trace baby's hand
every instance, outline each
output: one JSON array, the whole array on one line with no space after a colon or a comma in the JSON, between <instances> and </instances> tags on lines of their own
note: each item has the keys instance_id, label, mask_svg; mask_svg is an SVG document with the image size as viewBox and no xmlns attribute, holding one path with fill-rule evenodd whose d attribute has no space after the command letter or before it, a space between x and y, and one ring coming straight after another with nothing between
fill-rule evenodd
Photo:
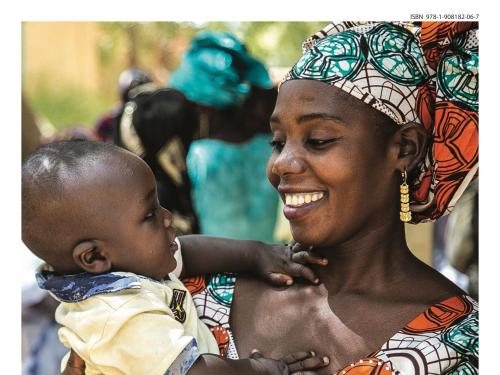
<instances>
[{"instance_id":1,"label":"baby's hand","mask_svg":"<svg viewBox=\"0 0 500 375\"><path fill-rule=\"evenodd\" d=\"M258 350L254 349L249 357L259 362L265 370L266 374L273 375L287 375L292 374L299 375L315 374L316 372L311 370L319 369L328 365L329 361L328 357L318 357L313 351L305 352L298 352L289 354L278 360L273 360L268 358L264 358L262 354Z\"/></svg>"},{"instance_id":2,"label":"baby's hand","mask_svg":"<svg viewBox=\"0 0 500 375\"><path fill-rule=\"evenodd\" d=\"M311 247L306 247L297 243L291 245L267 245L257 249L255 256L256 272L266 281L278 286L287 285L292 285L294 277L304 278L314 284L318 284L319 280L313 271L303 264L310 264L327 265L327 259L321 258L311 252Z\"/></svg>"},{"instance_id":3,"label":"baby's hand","mask_svg":"<svg viewBox=\"0 0 500 375\"><path fill-rule=\"evenodd\" d=\"M85 375L85 368L86 368L84 360L80 357L79 357L77 353L72 350L71 351L66 367L62 373L62 375Z\"/></svg>"}]
</instances>

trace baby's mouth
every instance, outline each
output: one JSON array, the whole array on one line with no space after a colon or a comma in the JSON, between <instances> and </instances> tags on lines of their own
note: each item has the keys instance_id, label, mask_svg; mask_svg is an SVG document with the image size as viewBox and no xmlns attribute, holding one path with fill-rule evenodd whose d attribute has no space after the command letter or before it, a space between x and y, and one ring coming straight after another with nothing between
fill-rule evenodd
<instances>
[{"instance_id":1,"label":"baby's mouth","mask_svg":"<svg viewBox=\"0 0 500 375\"><path fill-rule=\"evenodd\" d=\"M178 246L176 241L174 239L171 243L170 241L169 248L171 251L173 253L178 250Z\"/></svg>"}]
</instances>

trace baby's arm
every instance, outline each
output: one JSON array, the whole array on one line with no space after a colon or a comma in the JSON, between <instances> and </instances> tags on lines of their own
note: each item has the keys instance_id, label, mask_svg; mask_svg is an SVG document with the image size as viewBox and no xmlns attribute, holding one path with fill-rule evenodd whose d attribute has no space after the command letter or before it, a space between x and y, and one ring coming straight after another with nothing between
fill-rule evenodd
<instances>
[{"instance_id":1,"label":"baby's arm","mask_svg":"<svg viewBox=\"0 0 500 375\"><path fill-rule=\"evenodd\" d=\"M278 374L305 374L305 370L312 374L311 370L319 369L326 366L329 362L328 357L317 357L313 352L300 352L286 356L278 361L262 357L259 353L255 353L248 359L233 360L210 354L204 354L199 356L187 373L189 375L208 375L212 374L217 375L234 374L238 375L253 374L267 374L271 375ZM61 375L85 375L85 362L72 349L66 368ZM168 369L166 374L169 374Z\"/></svg>"},{"instance_id":2,"label":"baby's arm","mask_svg":"<svg viewBox=\"0 0 500 375\"><path fill-rule=\"evenodd\" d=\"M264 374L269 375L298 374L313 373L312 371L326 366L329 362L327 357L318 357L312 352L301 352L290 354L279 360L275 360L263 357L260 353L256 352L247 359L233 360L214 355L207 354L200 356L187 373L189 375L237 375Z\"/></svg>"},{"instance_id":3,"label":"baby's arm","mask_svg":"<svg viewBox=\"0 0 500 375\"><path fill-rule=\"evenodd\" d=\"M325 265L327 261L318 257L309 251L294 252L289 246L271 245L259 241L247 240L237 240L199 235L186 235L178 238L181 244L184 267L182 277L187 277L211 273L224 272L246 273L255 274L276 285L291 285L294 277L304 278L313 283L317 283L318 279L313 271L302 263Z\"/></svg>"}]
</instances>

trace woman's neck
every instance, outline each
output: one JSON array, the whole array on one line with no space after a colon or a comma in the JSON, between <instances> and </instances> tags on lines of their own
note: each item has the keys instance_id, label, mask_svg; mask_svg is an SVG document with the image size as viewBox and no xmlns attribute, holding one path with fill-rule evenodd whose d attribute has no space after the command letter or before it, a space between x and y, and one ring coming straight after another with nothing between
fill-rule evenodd
<instances>
[{"instance_id":1,"label":"woman's neck","mask_svg":"<svg viewBox=\"0 0 500 375\"><path fill-rule=\"evenodd\" d=\"M354 293L385 290L388 286L392 286L405 280L407 275L422 265L413 255L407 247L403 223L398 222L394 223L386 223L357 234L355 238L350 239L338 245L313 249L317 254L328 259L328 265L314 267L321 281L331 293L341 292Z\"/></svg>"}]
</instances>

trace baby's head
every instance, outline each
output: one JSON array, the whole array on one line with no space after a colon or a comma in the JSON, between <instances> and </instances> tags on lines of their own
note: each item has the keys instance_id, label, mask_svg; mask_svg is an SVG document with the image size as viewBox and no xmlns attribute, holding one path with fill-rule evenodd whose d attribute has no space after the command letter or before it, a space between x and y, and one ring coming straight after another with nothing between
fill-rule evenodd
<instances>
[{"instance_id":1,"label":"baby's head","mask_svg":"<svg viewBox=\"0 0 500 375\"><path fill-rule=\"evenodd\" d=\"M22 166L22 238L27 247L36 255L44 260L60 273L69 274L81 272L102 273L110 271L128 271L158 279L162 278L174 269L176 264L173 254L176 248L174 240L175 236L170 212L159 206L154 175L144 161L132 153L110 144L91 141L62 141L43 146L29 156Z\"/></svg>"}]
</instances>

